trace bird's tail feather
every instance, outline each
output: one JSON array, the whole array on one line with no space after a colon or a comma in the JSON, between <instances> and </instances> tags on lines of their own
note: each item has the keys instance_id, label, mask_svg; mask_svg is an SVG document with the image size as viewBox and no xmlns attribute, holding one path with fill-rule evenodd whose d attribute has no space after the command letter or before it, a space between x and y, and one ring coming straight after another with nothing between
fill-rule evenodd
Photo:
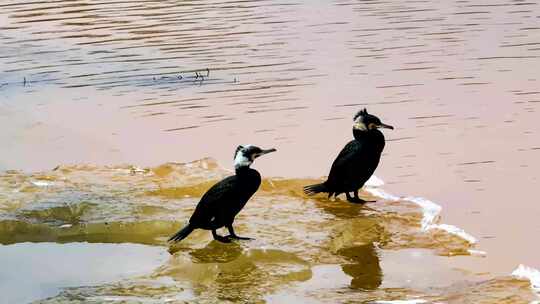
<instances>
[{"instance_id":1,"label":"bird's tail feather","mask_svg":"<svg viewBox=\"0 0 540 304\"><path fill-rule=\"evenodd\" d=\"M172 242L178 242L182 240L188 236L194 229L190 224L188 224L174 235L167 241Z\"/></svg>"},{"instance_id":2,"label":"bird's tail feather","mask_svg":"<svg viewBox=\"0 0 540 304\"><path fill-rule=\"evenodd\" d=\"M318 193L325 192L329 192L329 190L324 182L320 184L317 184L305 186L303 190L306 195L314 195Z\"/></svg>"}]
</instances>

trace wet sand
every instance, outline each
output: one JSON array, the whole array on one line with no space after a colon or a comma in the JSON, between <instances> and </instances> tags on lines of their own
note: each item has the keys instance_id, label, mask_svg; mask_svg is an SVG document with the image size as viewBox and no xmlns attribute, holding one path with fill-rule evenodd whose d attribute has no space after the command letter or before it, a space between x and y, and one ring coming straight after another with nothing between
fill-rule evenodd
<instances>
[{"instance_id":1,"label":"wet sand","mask_svg":"<svg viewBox=\"0 0 540 304\"><path fill-rule=\"evenodd\" d=\"M0 4L0 64L0 142L0 170L48 171L60 164L130 164L138 166L156 166L169 161L190 161L212 156L224 168L232 164L232 151L241 142L276 147L280 152L255 164L263 175L291 178L324 176L339 149L351 138L352 115L364 106L397 129L387 134L387 146L376 174L386 182L384 190L395 195L425 197L442 206L442 222L458 226L479 239L475 249L488 252L485 258L452 258L449 266L490 278L509 275L520 263L539 269L537 236L540 232L540 206L536 202L540 146L537 108L540 103L538 76L540 50L539 5L535 2L503 1L499 3L415 1L320 1L316 3L277 1L183 3L148 1L77 3L66 1L48 4L7 2Z\"/></svg>"}]
</instances>

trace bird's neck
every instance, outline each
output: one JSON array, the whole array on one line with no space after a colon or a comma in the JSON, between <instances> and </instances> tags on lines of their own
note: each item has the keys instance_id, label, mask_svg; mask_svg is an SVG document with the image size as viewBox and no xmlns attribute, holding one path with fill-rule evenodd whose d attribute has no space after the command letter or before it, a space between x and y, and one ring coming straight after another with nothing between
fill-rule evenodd
<instances>
[{"instance_id":1,"label":"bird's neck","mask_svg":"<svg viewBox=\"0 0 540 304\"><path fill-rule=\"evenodd\" d=\"M384 138L383 133L376 129L368 130L361 130L353 128L353 135L356 140L364 140L367 138L373 137L377 138L382 136L383 140L384 140Z\"/></svg>"},{"instance_id":2,"label":"bird's neck","mask_svg":"<svg viewBox=\"0 0 540 304\"><path fill-rule=\"evenodd\" d=\"M244 166L246 167L241 167L236 169L236 177L243 182L254 186L254 189L257 189L259 186L261 181L261 177L259 173L254 169L253 169L248 166Z\"/></svg>"},{"instance_id":3,"label":"bird's neck","mask_svg":"<svg viewBox=\"0 0 540 304\"><path fill-rule=\"evenodd\" d=\"M353 135L356 140L360 140L365 138L370 134L367 134L371 131L366 130L362 130L354 128L353 129Z\"/></svg>"},{"instance_id":4,"label":"bird's neck","mask_svg":"<svg viewBox=\"0 0 540 304\"><path fill-rule=\"evenodd\" d=\"M235 169L236 175L238 176L242 176L248 174L252 169L248 166L240 166L236 168Z\"/></svg>"}]
</instances>

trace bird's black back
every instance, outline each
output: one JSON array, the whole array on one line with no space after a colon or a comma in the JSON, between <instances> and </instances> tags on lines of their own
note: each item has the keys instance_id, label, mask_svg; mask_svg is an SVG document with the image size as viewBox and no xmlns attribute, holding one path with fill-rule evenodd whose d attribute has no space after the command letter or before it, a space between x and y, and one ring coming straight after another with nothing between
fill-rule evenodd
<instances>
[{"instance_id":1,"label":"bird's black back","mask_svg":"<svg viewBox=\"0 0 540 304\"><path fill-rule=\"evenodd\" d=\"M197 206L190 220L190 224L197 228L212 229L216 229L232 223L235 217L245 205L252 195L256 192L260 185L261 181L261 176L257 171L248 167L237 169L236 175L230 176L213 185L203 196Z\"/></svg>"},{"instance_id":2,"label":"bird's black back","mask_svg":"<svg viewBox=\"0 0 540 304\"><path fill-rule=\"evenodd\" d=\"M385 144L384 135L378 130L363 131L355 130L353 132L355 139L350 141L341 151L333 163L327 180L325 184L331 192L339 193L355 191L363 186L365 182L369 179L377 167Z\"/></svg>"}]
</instances>

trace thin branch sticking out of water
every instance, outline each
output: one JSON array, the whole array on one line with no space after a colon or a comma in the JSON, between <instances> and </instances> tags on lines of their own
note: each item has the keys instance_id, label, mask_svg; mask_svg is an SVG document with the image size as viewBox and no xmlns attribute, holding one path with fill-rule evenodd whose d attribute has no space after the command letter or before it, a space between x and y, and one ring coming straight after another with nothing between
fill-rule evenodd
<instances>
[{"instance_id":1,"label":"thin branch sticking out of water","mask_svg":"<svg viewBox=\"0 0 540 304\"><path fill-rule=\"evenodd\" d=\"M189 78L193 79L193 82L199 81L199 85L202 85L202 82L206 79L204 78L208 79L210 75L210 70L211 69L207 68L203 71L206 71L206 75L202 75L201 71L194 71L195 75L196 76L183 76L182 74L178 74L175 78L176 78L180 81L184 80L184 79L188 80ZM169 76L160 76L162 77L158 79L171 79L175 77ZM155 81L159 80L154 76L153 79Z\"/></svg>"}]
</instances>

